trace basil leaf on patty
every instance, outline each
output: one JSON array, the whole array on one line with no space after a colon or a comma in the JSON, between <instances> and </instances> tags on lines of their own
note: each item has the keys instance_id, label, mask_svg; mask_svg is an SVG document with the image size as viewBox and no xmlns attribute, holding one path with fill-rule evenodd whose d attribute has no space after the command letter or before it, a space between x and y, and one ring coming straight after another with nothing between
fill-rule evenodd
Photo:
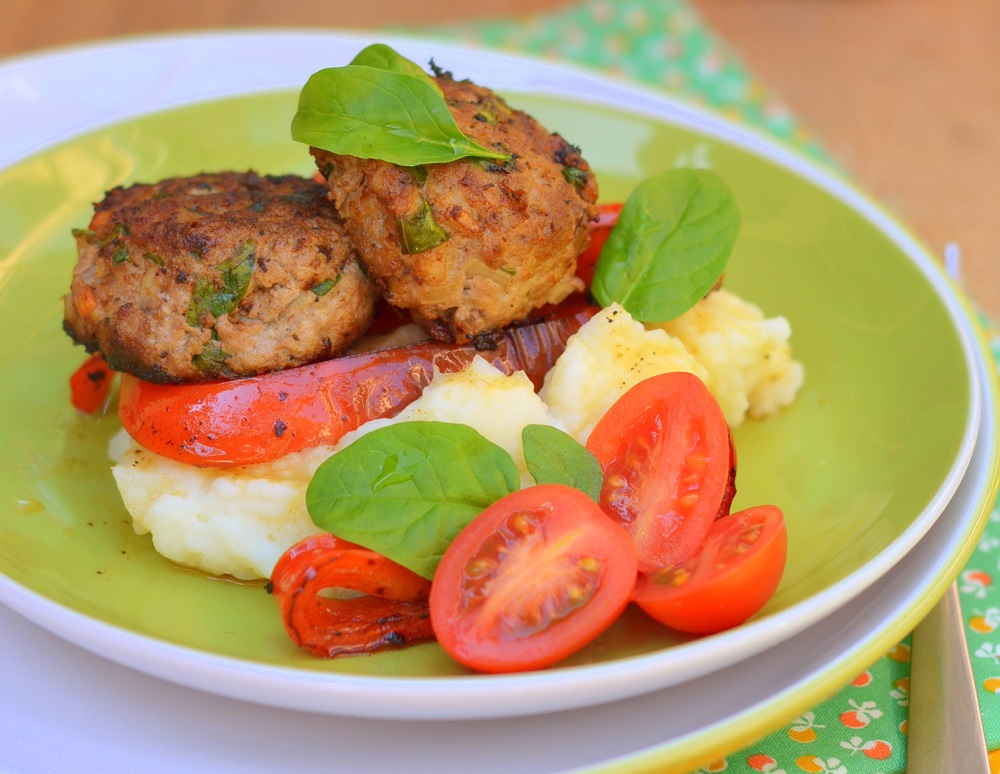
<instances>
[{"instance_id":1,"label":"basil leaf on patty","mask_svg":"<svg viewBox=\"0 0 1000 774\"><path fill-rule=\"evenodd\" d=\"M636 319L645 322L667 322L685 312L710 291L724 271L740 227L741 217L732 191L718 175L706 169L678 168L647 178L634 189L624 204L617 223L608 236L597 263L592 285L592 294L603 307L617 301Z\"/></svg>"},{"instance_id":2,"label":"basil leaf on patty","mask_svg":"<svg viewBox=\"0 0 1000 774\"><path fill-rule=\"evenodd\" d=\"M349 64L367 66L387 71L411 75L424 80L433 87L436 92L443 95L436 81L418 65L400 54L386 44L376 43L368 46L358 53Z\"/></svg>"},{"instance_id":3,"label":"basil leaf on patty","mask_svg":"<svg viewBox=\"0 0 1000 774\"><path fill-rule=\"evenodd\" d=\"M292 121L291 132L294 140L341 155L380 160L407 167L435 163L444 163L468 157L509 160L508 154L481 146L459 129L437 84L416 65L384 45L365 49L347 66L322 69L310 76L300 93L297 111Z\"/></svg>"}]
</instances>

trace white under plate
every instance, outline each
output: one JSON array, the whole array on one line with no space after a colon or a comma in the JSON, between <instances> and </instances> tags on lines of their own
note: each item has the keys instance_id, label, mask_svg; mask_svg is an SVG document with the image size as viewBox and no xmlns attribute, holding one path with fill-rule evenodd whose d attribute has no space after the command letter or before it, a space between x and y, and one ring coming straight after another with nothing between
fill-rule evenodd
<instances>
[{"instance_id":1,"label":"white under plate","mask_svg":"<svg viewBox=\"0 0 1000 774\"><path fill-rule=\"evenodd\" d=\"M156 680L74 647L0 606L0 650L5 662L0 674L0 771L56 774L204 771L225 774L329 773L376 774L391 771L426 774L471 770L485 774L577 771L683 773L747 744L801 714L858 675L875 657L895 645L938 599L970 554L994 500L998 439L995 389L985 370L994 366L980 355L981 383L991 397L984 410L979 441L965 480L932 529L898 565L849 604L802 633L739 664L663 690L602 706L523 718L437 722L374 720L311 714L235 701Z\"/></svg>"},{"instance_id":2,"label":"white under plate","mask_svg":"<svg viewBox=\"0 0 1000 774\"><path fill-rule=\"evenodd\" d=\"M60 642L4 611L1 639L9 667L0 679L1 761L16 767L48 760L39 770L57 771L74 763L117 761L123 771L142 761L144 770L179 770L210 762L217 771L331 770L381 771L396 767L408 770L549 770L648 752L659 765L751 740L839 687L911 628L954 577L984 522L996 476L996 411L992 383L977 373L972 379L968 418L951 469L909 526L869 563L810 597L735 631L653 653L533 674L489 678L472 676L387 679L249 662L135 633L79 613L0 576L0 601L73 643L157 677L227 696L281 707L383 718L379 720L333 718L244 704L152 680ZM370 39L338 34L252 33L143 40L29 57L0 67L0 110L20 118L0 125L0 166L69 136L155 109L224 95L298 86L316 69L347 58ZM677 123L785 166L869 219L927 275L957 332L971 372L987 367L967 310L906 233L852 187L807 160L761 137L665 96L550 65L426 43L388 40L416 60L433 56L461 74L493 73L482 81L507 90L580 98ZM579 707L538 717L436 723L432 720L540 713Z\"/></svg>"}]
</instances>

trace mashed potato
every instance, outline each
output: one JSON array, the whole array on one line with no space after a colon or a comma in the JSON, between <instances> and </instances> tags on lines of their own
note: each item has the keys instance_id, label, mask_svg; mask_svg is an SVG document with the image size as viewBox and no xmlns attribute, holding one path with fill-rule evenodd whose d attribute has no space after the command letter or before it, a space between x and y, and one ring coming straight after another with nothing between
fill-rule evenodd
<instances>
[{"instance_id":1,"label":"mashed potato","mask_svg":"<svg viewBox=\"0 0 1000 774\"><path fill-rule=\"evenodd\" d=\"M466 424L511 454L521 475L522 487L533 483L525 462L521 440L522 429L529 424L547 424L566 430L565 426L554 417L523 372L507 376L478 356L463 371L452 374L437 374L420 397L392 419L372 420L351 433L346 434L336 448L342 448L360 436L386 425L404 421L440 421Z\"/></svg>"},{"instance_id":2,"label":"mashed potato","mask_svg":"<svg viewBox=\"0 0 1000 774\"><path fill-rule=\"evenodd\" d=\"M567 342L566 349L546 376L539 395L555 416L563 422L569 433L581 443L585 443L596 423L617 399L633 385L647 378L669 371L688 371L705 380L707 371L686 349L681 341L660 330L648 330L628 314L621 306L615 304L596 315Z\"/></svg>"},{"instance_id":3,"label":"mashed potato","mask_svg":"<svg viewBox=\"0 0 1000 774\"><path fill-rule=\"evenodd\" d=\"M522 484L532 483L525 464L520 439L521 428L528 423L560 425L550 415L525 374L518 373L508 377L478 357L461 373L437 375L421 396L393 419L373 421L343 438L336 448L322 447L293 453L271 463L229 469L197 468L160 457L136 445L123 431L112 444L113 472L137 534L151 533L155 550L173 561L215 575L249 579L269 577L274 564L283 552L294 543L320 531L310 519L305 507L305 493L315 469L330 455L360 435L387 424L411 420L434 420L468 424L512 455L522 475Z\"/></svg>"},{"instance_id":4,"label":"mashed potato","mask_svg":"<svg viewBox=\"0 0 1000 774\"><path fill-rule=\"evenodd\" d=\"M686 313L659 328L680 340L691 354L706 370L705 383L718 401L729 424L735 429L747 416L758 419L772 415L792 403L804 380L804 367L792 358L790 342L791 327L784 317L766 318L758 307L725 290L720 290L710 294Z\"/></svg>"},{"instance_id":5,"label":"mashed potato","mask_svg":"<svg viewBox=\"0 0 1000 774\"><path fill-rule=\"evenodd\" d=\"M137 534L151 533L155 549L168 559L213 575L249 579L267 578L277 559L290 545L321 531L313 524L305 508L305 491L316 468L331 454L330 447L321 447L288 455L271 463L230 469L193 467L153 454L134 443L122 430L112 443L113 473ZM125 446L119 455L115 446Z\"/></svg>"},{"instance_id":6,"label":"mashed potato","mask_svg":"<svg viewBox=\"0 0 1000 774\"><path fill-rule=\"evenodd\" d=\"M781 318L766 319L758 308L725 291L717 291L670 324L646 328L616 304L597 315L572 338L537 396L523 372L507 377L479 357L461 373L436 375L421 397L392 419L372 421L342 439L336 448L323 447L295 453L271 463L233 469L195 468L165 459L140 448L126 436L113 443L114 474L137 533L151 532L155 550L173 561L213 574L247 579L268 577L277 559L290 545L318 531L305 510L304 494L314 471L328 456L363 434L390 423L413 420L435 420L468 424L513 455L524 485L532 483L526 468L521 443L521 429L528 424L549 424L567 431L583 443L598 420L616 399L639 380L667 371L685 370L702 378L717 398L730 425L736 427L748 416L764 417L791 403L803 380L802 366L791 358L788 322Z\"/></svg>"},{"instance_id":7,"label":"mashed potato","mask_svg":"<svg viewBox=\"0 0 1000 774\"><path fill-rule=\"evenodd\" d=\"M748 415L759 418L769 415L792 402L803 381L803 366L792 359L789 342L790 326L783 317L766 319L759 308L722 289L710 294L678 319L662 326L643 326L616 304L597 315L568 342L567 349L547 375L540 395L552 412L582 444L607 409L633 385L646 378L668 371L687 371L699 376L713 393L731 427L738 427Z\"/></svg>"}]
</instances>

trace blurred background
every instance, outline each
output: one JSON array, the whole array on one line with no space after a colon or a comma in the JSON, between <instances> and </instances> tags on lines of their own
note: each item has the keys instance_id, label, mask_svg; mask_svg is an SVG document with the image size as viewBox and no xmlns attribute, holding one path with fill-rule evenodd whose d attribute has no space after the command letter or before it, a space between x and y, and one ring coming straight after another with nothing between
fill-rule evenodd
<instances>
[{"instance_id":1,"label":"blurred background","mask_svg":"<svg viewBox=\"0 0 1000 774\"><path fill-rule=\"evenodd\" d=\"M688 0L688 4L759 81L796 116L840 166L911 228L939 258L951 244L960 250L963 280L982 310L1000 320L1000 272L994 268L1000 257L1000 44L1000 0L747 0ZM417 29L562 11L583 3L564 0L351 0L314 0L290 3L187 0L142 4L118 0L48 0L5 0L0 28L0 58L117 36L186 30L253 27L402 28ZM590 5L615 0L582 0Z\"/></svg>"}]
</instances>

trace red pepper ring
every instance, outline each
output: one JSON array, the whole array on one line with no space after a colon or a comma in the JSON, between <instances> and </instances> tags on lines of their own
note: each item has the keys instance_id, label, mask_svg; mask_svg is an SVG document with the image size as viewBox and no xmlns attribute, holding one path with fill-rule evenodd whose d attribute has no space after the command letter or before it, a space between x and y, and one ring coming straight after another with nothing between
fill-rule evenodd
<instances>
[{"instance_id":1,"label":"red pepper ring","mask_svg":"<svg viewBox=\"0 0 1000 774\"><path fill-rule=\"evenodd\" d=\"M400 647L423 640L433 639L428 606L430 582L379 554L328 534L320 534L301 541L284 553L272 571L271 590L278 603L284 627L295 644L315 655L326 658Z\"/></svg>"},{"instance_id":2,"label":"red pepper ring","mask_svg":"<svg viewBox=\"0 0 1000 774\"><path fill-rule=\"evenodd\" d=\"M104 360L102 355L98 352L89 356L84 362L71 376L69 381L72 405L78 410L84 413L94 415L106 409L112 386L114 373Z\"/></svg>"}]
</instances>

